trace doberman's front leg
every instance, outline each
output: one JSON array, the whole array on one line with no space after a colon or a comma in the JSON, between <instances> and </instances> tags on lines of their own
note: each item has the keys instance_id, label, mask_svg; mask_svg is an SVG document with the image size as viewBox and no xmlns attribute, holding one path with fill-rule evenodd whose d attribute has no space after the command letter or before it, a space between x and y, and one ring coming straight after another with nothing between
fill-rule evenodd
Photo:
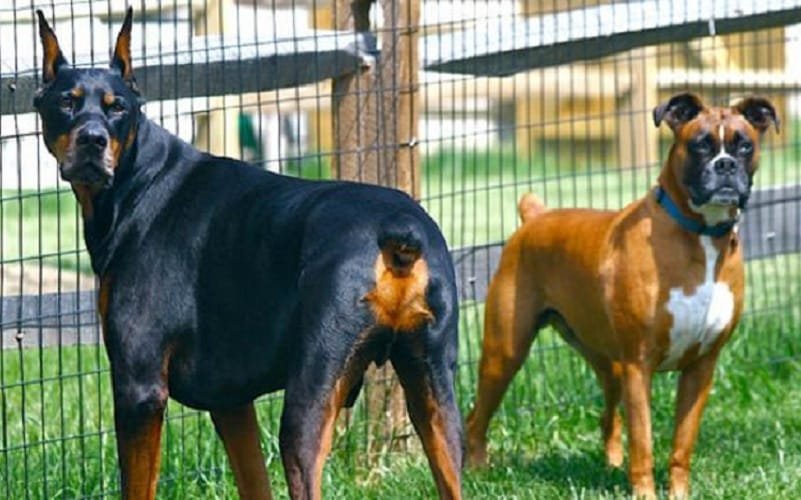
<instances>
[{"instance_id":1,"label":"doberman's front leg","mask_svg":"<svg viewBox=\"0 0 801 500\"><path fill-rule=\"evenodd\" d=\"M217 432L224 444L236 482L239 494L242 499L272 499L269 479L266 469L264 457L260 445L260 434L254 406L252 402L241 407L224 410L212 411L211 415Z\"/></svg>"},{"instance_id":2,"label":"doberman's front leg","mask_svg":"<svg viewBox=\"0 0 801 500\"><path fill-rule=\"evenodd\" d=\"M159 383L152 384L119 382L115 380L115 422L121 478L122 499L155 499L160 462L160 442L164 412L167 401L167 387Z\"/></svg>"}]
</instances>

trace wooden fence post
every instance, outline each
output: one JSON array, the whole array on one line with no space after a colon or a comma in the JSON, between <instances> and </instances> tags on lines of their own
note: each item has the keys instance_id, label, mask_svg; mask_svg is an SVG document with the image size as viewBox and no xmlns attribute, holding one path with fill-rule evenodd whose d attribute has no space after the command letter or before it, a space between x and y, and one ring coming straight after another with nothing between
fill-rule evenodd
<instances>
[{"instance_id":1,"label":"wooden fence post","mask_svg":"<svg viewBox=\"0 0 801 500\"><path fill-rule=\"evenodd\" d=\"M381 115L384 119L384 140L383 149L385 156L383 172L386 176L382 183L405 191L418 200L420 196L420 157L417 145L417 137L419 113L419 81L418 77L419 65L418 43L420 24L420 0L380 0L385 24L390 24L391 30L385 31L382 41L383 48L380 67L383 99L382 104Z\"/></svg>"},{"instance_id":2,"label":"wooden fence post","mask_svg":"<svg viewBox=\"0 0 801 500\"><path fill-rule=\"evenodd\" d=\"M419 0L379 0L384 16L381 44L383 49L379 57L360 72L338 78L333 81L333 124L335 152L332 168L336 178L389 186L404 190L415 197L419 197L419 154L416 147L418 113L417 109ZM368 449L376 453L386 446L405 448L406 439L411 433L400 384L388 363L381 369L369 368L367 376L366 404L370 419L374 422L370 427ZM370 30L369 11L373 0L336 0L333 14L335 29L365 34Z\"/></svg>"},{"instance_id":3,"label":"wooden fence post","mask_svg":"<svg viewBox=\"0 0 801 500\"><path fill-rule=\"evenodd\" d=\"M623 168L641 168L658 166L659 156L659 129L653 126L652 110L658 103L658 89L655 77L658 69L656 47L641 47L618 56L615 60L616 70L620 75L628 73L632 76L630 92L617 101L617 134L618 167Z\"/></svg>"},{"instance_id":4,"label":"wooden fence post","mask_svg":"<svg viewBox=\"0 0 801 500\"><path fill-rule=\"evenodd\" d=\"M378 128L379 130L376 93L378 68L374 66L367 66L360 72L346 75L333 80L333 125L335 152L332 163L333 173L336 178L378 184ZM335 0L333 16L335 29L342 31L350 31L363 34L369 32L369 11L373 0Z\"/></svg>"},{"instance_id":5,"label":"wooden fence post","mask_svg":"<svg viewBox=\"0 0 801 500\"><path fill-rule=\"evenodd\" d=\"M196 134L195 145L201 149L214 154L238 158L240 157L239 127L239 107L234 98L229 97L226 103L226 96L209 97L209 112L196 116ZM236 30L235 7L232 0L208 0L206 8L194 23L194 35L204 35L234 33Z\"/></svg>"}]
</instances>

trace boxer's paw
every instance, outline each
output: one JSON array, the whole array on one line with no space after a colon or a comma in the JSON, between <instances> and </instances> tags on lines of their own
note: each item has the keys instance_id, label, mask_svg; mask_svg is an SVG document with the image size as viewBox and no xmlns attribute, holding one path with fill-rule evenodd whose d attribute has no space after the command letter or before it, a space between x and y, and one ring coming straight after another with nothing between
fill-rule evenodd
<instances>
[{"instance_id":1,"label":"boxer's paw","mask_svg":"<svg viewBox=\"0 0 801 500\"><path fill-rule=\"evenodd\" d=\"M622 445L619 441L615 442L611 442L607 443L605 447L606 461L608 466L614 468L621 468L623 464L624 456Z\"/></svg>"},{"instance_id":2,"label":"boxer's paw","mask_svg":"<svg viewBox=\"0 0 801 500\"><path fill-rule=\"evenodd\" d=\"M653 477L651 474L645 474L637 478L631 478L632 490L632 496L637 499L654 500L657 498Z\"/></svg>"},{"instance_id":3,"label":"boxer's paw","mask_svg":"<svg viewBox=\"0 0 801 500\"><path fill-rule=\"evenodd\" d=\"M670 483L669 498L678 500L681 499L686 499L690 497L689 478L689 471L685 468L673 466L670 470Z\"/></svg>"},{"instance_id":4,"label":"boxer's paw","mask_svg":"<svg viewBox=\"0 0 801 500\"><path fill-rule=\"evenodd\" d=\"M485 439L472 438L468 435L467 442L466 465L471 468L484 468L488 466L487 445Z\"/></svg>"}]
</instances>

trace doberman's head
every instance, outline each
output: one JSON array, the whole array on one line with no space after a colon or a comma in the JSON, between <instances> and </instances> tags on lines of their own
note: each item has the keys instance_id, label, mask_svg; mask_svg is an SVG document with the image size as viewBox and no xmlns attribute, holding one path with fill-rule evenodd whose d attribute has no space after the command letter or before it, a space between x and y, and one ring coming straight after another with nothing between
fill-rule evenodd
<instances>
[{"instance_id":1,"label":"doberman's head","mask_svg":"<svg viewBox=\"0 0 801 500\"><path fill-rule=\"evenodd\" d=\"M82 69L71 67L62 53L55 35L41 11L37 11L40 35L43 47L42 86L34 100L34 105L42 119L44 142L58 162L61 177L70 183L78 196L93 195L112 185L117 168L134 141L143 101L137 89L133 74L130 53L130 40L133 10L129 8L117 39L110 67Z\"/></svg>"},{"instance_id":2,"label":"doberman's head","mask_svg":"<svg viewBox=\"0 0 801 500\"><path fill-rule=\"evenodd\" d=\"M657 126L664 120L673 131L675 139L668 161L662 173L660 183L669 179L675 181L675 187L688 198L690 208L706 217L718 212L720 218L725 219L738 210L744 208L749 198L754 175L758 167L759 144L763 134L773 125L778 132L779 122L773 103L762 97L747 97L728 107L707 107L699 97L691 93L680 93L654 109L653 114L654 121Z\"/></svg>"}]
</instances>

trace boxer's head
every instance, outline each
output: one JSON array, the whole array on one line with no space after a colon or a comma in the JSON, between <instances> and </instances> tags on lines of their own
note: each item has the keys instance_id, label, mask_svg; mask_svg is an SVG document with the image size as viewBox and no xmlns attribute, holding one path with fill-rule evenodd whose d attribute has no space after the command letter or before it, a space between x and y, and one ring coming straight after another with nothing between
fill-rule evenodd
<instances>
[{"instance_id":1,"label":"boxer's head","mask_svg":"<svg viewBox=\"0 0 801 500\"><path fill-rule=\"evenodd\" d=\"M674 132L675 140L662 176L671 176L677 186L684 190L691 208L700 214L727 213L744 208L750 195L753 176L758 166L760 138L773 124L778 132L779 122L774 106L767 99L760 97L750 97L742 99L730 107L707 107L698 96L689 92L676 95L654 109L653 116L656 125L666 122Z\"/></svg>"}]
</instances>

